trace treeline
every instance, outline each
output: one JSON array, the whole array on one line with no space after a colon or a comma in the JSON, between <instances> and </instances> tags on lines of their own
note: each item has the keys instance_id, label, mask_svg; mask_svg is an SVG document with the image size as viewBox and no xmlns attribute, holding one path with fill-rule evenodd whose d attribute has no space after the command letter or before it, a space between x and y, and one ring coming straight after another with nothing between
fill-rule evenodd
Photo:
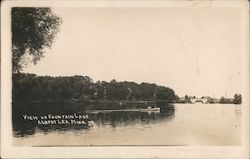
<instances>
[{"instance_id":1,"label":"treeline","mask_svg":"<svg viewBox=\"0 0 250 159\"><path fill-rule=\"evenodd\" d=\"M224 104L241 104L242 102L242 98L241 94L236 94L238 93L234 94L234 98L229 98L221 97L219 103Z\"/></svg>"},{"instance_id":2,"label":"treeline","mask_svg":"<svg viewBox=\"0 0 250 159\"><path fill-rule=\"evenodd\" d=\"M109 82L101 81L94 82L90 77L86 76L68 76L62 77L40 76L33 74L17 73L19 74L13 74L12 79L13 80L12 93L13 101L17 100L30 101L78 101L83 99L86 100L130 100L134 101L139 100L163 100L169 102L173 102L176 97L175 92L170 88L162 86L157 86L156 84L144 83L138 84L134 82L117 82L115 79Z\"/></svg>"}]
</instances>

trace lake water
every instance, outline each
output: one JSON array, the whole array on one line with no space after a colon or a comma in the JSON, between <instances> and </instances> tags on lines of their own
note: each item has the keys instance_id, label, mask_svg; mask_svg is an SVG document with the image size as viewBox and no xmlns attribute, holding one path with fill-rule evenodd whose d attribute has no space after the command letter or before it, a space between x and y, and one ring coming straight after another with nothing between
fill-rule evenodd
<instances>
[{"instance_id":1,"label":"lake water","mask_svg":"<svg viewBox=\"0 0 250 159\"><path fill-rule=\"evenodd\" d=\"M86 146L91 145L95 146L108 145L190 145L194 146L207 145L207 146L214 145L240 145L241 133L241 105L225 104L175 104L166 108L166 110L146 112L142 111L111 111L89 112L88 114L89 120L93 121L94 125L89 126L83 125L42 125L38 126L35 124L25 123L25 121L19 120L13 124L14 134L14 145L23 146L61 146L65 145L70 146Z\"/></svg>"}]
</instances>

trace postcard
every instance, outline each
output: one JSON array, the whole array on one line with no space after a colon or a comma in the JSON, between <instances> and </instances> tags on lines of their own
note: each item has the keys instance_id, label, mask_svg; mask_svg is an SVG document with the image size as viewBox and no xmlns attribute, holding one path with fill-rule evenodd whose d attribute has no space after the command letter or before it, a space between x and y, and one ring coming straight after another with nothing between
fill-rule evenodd
<instances>
[{"instance_id":1,"label":"postcard","mask_svg":"<svg viewBox=\"0 0 250 159\"><path fill-rule=\"evenodd\" d=\"M249 6L248 1L106 1L8 1L2 1L1 11L2 15L1 32L1 158L229 158L248 158L249 154L249 18Z\"/></svg>"}]
</instances>

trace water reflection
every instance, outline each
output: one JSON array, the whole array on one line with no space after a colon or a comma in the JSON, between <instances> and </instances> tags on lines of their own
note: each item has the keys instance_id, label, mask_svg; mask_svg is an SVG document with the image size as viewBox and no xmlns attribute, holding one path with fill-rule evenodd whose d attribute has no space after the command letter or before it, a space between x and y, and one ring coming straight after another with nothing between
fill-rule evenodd
<instances>
[{"instance_id":1,"label":"water reflection","mask_svg":"<svg viewBox=\"0 0 250 159\"><path fill-rule=\"evenodd\" d=\"M27 137L34 134L38 132L40 133L47 134L51 132L63 133L76 132L80 130L86 130L86 132L94 127L87 124L69 124L60 125L58 124L38 125L36 121L23 120L23 114L34 115L43 115L48 114L57 115L74 113L83 114L83 110L73 106L71 106L69 110L69 106L61 104L62 105L50 105L39 103L41 104L31 104L33 105L21 104L20 103L13 105L13 131L15 137ZM171 120L174 116L175 111L174 106L170 104L158 103L158 106L161 107L160 111L142 111L132 110L100 111L96 112L90 110L85 113L89 116L88 121L94 121L95 125L95 128L102 127L109 125L115 128L118 126L129 126L138 124L143 125L153 124L158 122Z\"/></svg>"}]
</instances>

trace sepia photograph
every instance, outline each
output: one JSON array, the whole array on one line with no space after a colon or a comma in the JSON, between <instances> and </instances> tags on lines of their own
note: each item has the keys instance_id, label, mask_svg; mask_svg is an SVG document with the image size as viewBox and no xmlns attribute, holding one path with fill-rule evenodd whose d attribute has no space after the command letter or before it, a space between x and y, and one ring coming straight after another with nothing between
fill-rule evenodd
<instances>
[{"instance_id":1,"label":"sepia photograph","mask_svg":"<svg viewBox=\"0 0 250 159\"><path fill-rule=\"evenodd\" d=\"M3 13L8 15L3 24L8 24L2 32L1 40L3 45L3 37L8 37L8 47L3 47L1 61L1 121L5 115L8 122L1 123L1 147L6 142L17 149L34 148L90 148L94 149L114 147L123 148L159 148L163 148L194 147L231 147L245 150L248 145L249 122L245 124L249 111L249 81L248 76L249 68L248 41L244 35L248 33L247 23L242 22L245 15L249 10L247 1L241 1L218 3L210 1L196 2L180 1L176 3L157 2L159 3L127 2L88 3L72 2L54 3L50 5L40 2L36 5L29 3L21 3L5 1ZM162 157L159 152L157 156L137 156L140 157ZM3 134L10 137L10 141L6 139ZM242 152L241 156L246 156L247 152ZM120 154L123 158L128 156ZM8 128L3 126L8 124Z\"/></svg>"}]
</instances>

